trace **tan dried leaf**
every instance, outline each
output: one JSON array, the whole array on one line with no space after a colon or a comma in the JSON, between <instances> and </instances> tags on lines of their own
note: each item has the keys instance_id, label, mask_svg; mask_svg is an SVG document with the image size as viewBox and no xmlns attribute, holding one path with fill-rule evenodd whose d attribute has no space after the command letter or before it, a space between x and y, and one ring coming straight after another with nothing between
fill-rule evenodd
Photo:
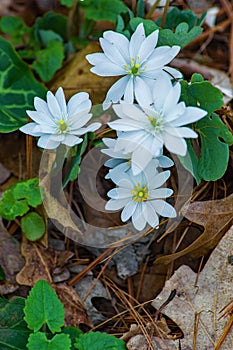
<instances>
[{"instance_id":1,"label":"tan dried leaf","mask_svg":"<svg viewBox=\"0 0 233 350\"><path fill-rule=\"evenodd\" d=\"M68 286L64 283L55 286L56 293L57 293L64 306L65 312L65 325L67 326L71 326L79 328L80 323L84 323L92 328L92 324L91 324L86 311L78 295L75 291L73 287L69 286Z\"/></svg>"},{"instance_id":2,"label":"tan dried leaf","mask_svg":"<svg viewBox=\"0 0 233 350\"><path fill-rule=\"evenodd\" d=\"M231 195L223 199L218 200L202 201L197 201L193 203L184 205L181 211L184 216L189 220L198 224L204 226L205 230L195 241L186 248L179 252L169 255L163 256L159 258L155 261L155 264L167 264L176 259L184 255L189 253L193 257L199 257L205 255L208 251L216 246L225 233L229 228L233 221L233 193Z\"/></svg>"},{"instance_id":3,"label":"tan dried leaf","mask_svg":"<svg viewBox=\"0 0 233 350\"><path fill-rule=\"evenodd\" d=\"M57 267L61 267L61 263L64 265L73 255L73 253L69 251L62 251L46 249L38 244L34 243L24 240L21 245L21 252L26 261L25 265L21 271L17 274L16 279L18 283L22 285L33 286L37 281L42 279L52 283L52 278L51 276L53 272Z\"/></svg>"},{"instance_id":4,"label":"tan dried leaf","mask_svg":"<svg viewBox=\"0 0 233 350\"><path fill-rule=\"evenodd\" d=\"M173 289L177 291L175 298L166 306L165 314L173 320L182 330L185 338L181 340L182 349L209 350L214 350L216 344L223 332L228 322L229 316L224 318L219 319L221 310L232 300L232 279L233 267L228 260L228 256L233 256L233 226L223 238L210 257L205 267L198 277L196 282L197 276L188 266L181 266L170 279L166 283L164 288L157 298L153 301L152 305L157 309L167 299ZM232 328L222 345L221 350L228 350L233 348L233 330Z\"/></svg>"}]
</instances>

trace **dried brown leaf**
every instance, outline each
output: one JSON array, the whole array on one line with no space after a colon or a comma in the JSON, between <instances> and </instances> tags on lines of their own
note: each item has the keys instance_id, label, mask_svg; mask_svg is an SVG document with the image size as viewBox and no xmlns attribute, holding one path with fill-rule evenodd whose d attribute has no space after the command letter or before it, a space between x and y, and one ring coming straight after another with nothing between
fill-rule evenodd
<instances>
[{"instance_id":1,"label":"dried brown leaf","mask_svg":"<svg viewBox=\"0 0 233 350\"><path fill-rule=\"evenodd\" d=\"M189 253L193 257L198 257L206 254L210 249L214 248L219 241L232 224L233 218L233 194L232 194L226 198L218 200L204 201L197 201L193 203L189 204L185 204L182 209L182 213L187 219L200 225L204 226L205 230L195 241L186 248L179 252L172 254L160 257L154 262L157 264L167 264L176 259L184 255Z\"/></svg>"},{"instance_id":2,"label":"dried brown leaf","mask_svg":"<svg viewBox=\"0 0 233 350\"><path fill-rule=\"evenodd\" d=\"M26 261L25 265L21 271L17 274L16 279L18 283L22 285L33 286L37 281L42 279L52 283L52 278L51 276L53 272L57 267L61 267L61 261L63 265L73 256L73 253L69 251L65 251L55 250L46 249L38 244L34 243L24 240L21 246L21 252L24 257Z\"/></svg>"},{"instance_id":3,"label":"dried brown leaf","mask_svg":"<svg viewBox=\"0 0 233 350\"><path fill-rule=\"evenodd\" d=\"M65 312L65 325L67 326L71 326L79 328L80 323L84 323L89 326L92 327L91 323L90 322L86 311L78 295L75 291L74 288L63 283L61 284L56 285L56 292L58 295L64 306Z\"/></svg>"},{"instance_id":4,"label":"dried brown leaf","mask_svg":"<svg viewBox=\"0 0 233 350\"><path fill-rule=\"evenodd\" d=\"M230 316L219 319L221 310L226 305L232 300L232 267L227 258L233 254L233 226L223 238L210 257L205 267L196 280L197 276L188 266L181 266L170 279L166 283L164 288L158 297L152 303L155 308L159 308L162 303L167 299L173 289L177 291L175 298L166 306L165 314L173 320L182 330L185 338L181 341L182 349L202 350L213 349L218 340L221 336ZM221 350L228 350L233 348L233 330L232 328L222 345Z\"/></svg>"},{"instance_id":5,"label":"dried brown leaf","mask_svg":"<svg viewBox=\"0 0 233 350\"><path fill-rule=\"evenodd\" d=\"M52 85L50 89L54 91L59 87L62 86L65 92L67 97L69 97L75 93L85 91L89 93L93 104L101 104L104 100L107 91L114 82L115 82L116 78L108 77L104 77L104 78L90 72L91 66L86 59L86 55L92 53L97 52L101 52L99 44L94 42L89 44L86 48L76 53L68 63L64 67L59 73L56 80L54 80Z\"/></svg>"}]
</instances>

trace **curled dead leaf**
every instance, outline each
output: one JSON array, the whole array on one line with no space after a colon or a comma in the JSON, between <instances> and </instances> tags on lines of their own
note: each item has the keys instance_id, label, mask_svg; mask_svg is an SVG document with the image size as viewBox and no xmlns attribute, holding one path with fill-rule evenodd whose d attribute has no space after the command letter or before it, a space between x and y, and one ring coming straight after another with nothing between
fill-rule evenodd
<instances>
[{"instance_id":1,"label":"curled dead leaf","mask_svg":"<svg viewBox=\"0 0 233 350\"><path fill-rule=\"evenodd\" d=\"M223 199L218 200L202 201L198 201L191 203L186 203L183 207L181 211L184 216L189 220L198 224L204 226L205 230L195 241L186 248L179 252L172 254L160 257L155 260L155 264L167 264L182 256L189 253L193 257L199 257L205 255L208 251L216 246L225 233L229 228L233 221L233 193L231 195Z\"/></svg>"}]
</instances>

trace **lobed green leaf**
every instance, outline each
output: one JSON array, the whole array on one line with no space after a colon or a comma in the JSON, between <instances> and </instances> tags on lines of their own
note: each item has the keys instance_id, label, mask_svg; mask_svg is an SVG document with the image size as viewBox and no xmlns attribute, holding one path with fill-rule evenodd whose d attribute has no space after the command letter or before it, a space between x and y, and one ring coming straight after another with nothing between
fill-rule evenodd
<instances>
[{"instance_id":1,"label":"lobed green leaf","mask_svg":"<svg viewBox=\"0 0 233 350\"><path fill-rule=\"evenodd\" d=\"M91 20L98 21L103 20L107 20L111 22L116 23L117 19L117 16L128 11L127 7L122 0L111 0L111 6L109 6L109 0L85 0L81 2L80 1L79 6L84 10L85 14L85 18Z\"/></svg>"},{"instance_id":2,"label":"lobed green leaf","mask_svg":"<svg viewBox=\"0 0 233 350\"><path fill-rule=\"evenodd\" d=\"M36 332L38 333L30 334L27 346L28 350L70 350L71 348L71 341L69 337L69 335L63 334L58 334L54 336L51 340L48 340L45 334L40 332Z\"/></svg>"},{"instance_id":3,"label":"lobed green leaf","mask_svg":"<svg viewBox=\"0 0 233 350\"><path fill-rule=\"evenodd\" d=\"M62 67L62 63L64 58L64 49L63 45L60 41L56 40L51 40L53 41L49 41L47 47L44 49L40 50L36 52L36 58L32 64L33 69L35 70L43 81L47 82L53 77L54 73Z\"/></svg>"}]
</instances>

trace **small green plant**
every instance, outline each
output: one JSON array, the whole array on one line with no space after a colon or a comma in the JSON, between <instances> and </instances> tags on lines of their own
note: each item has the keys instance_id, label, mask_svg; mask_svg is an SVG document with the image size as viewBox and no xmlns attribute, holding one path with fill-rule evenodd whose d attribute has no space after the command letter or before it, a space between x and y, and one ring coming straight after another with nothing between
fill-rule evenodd
<instances>
[{"instance_id":1,"label":"small green plant","mask_svg":"<svg viewBox=\"0 0 233 350\"><path fill-rule=\"evenodd\" d=\"M0 214L4 219L9 220L14 220L18 217L22 217L20 222L22 230L25 235L29 240L34 241L40 239L44 235L45 231L45 224L43 219L37 212L31 211L32 208L36 208L42 204L42 199L41 190L39 186L39 178L33 178L28 180L20 181L13 185L4 192L0 201Z\"/></svg>"},{"instance_id":2,"label":"small green plant","mask_svg":"<svg viewBox=\"0 0 233 350\"><path fill-rule=\"evenodd\" d=\"M125 350L125 342L105 333L95 332L91 332L84 334L78 329L74 327L64 327L64 307L55 292L47 282L43 280L39 280L31 290L27 299L17 298L8 301L4 299L0 299L0 309L2 316L0 322L0 342L1 350L13 349L22 350L35 350L39 349L48 350L115 350Z\"/></svg>"}]
</instances>

